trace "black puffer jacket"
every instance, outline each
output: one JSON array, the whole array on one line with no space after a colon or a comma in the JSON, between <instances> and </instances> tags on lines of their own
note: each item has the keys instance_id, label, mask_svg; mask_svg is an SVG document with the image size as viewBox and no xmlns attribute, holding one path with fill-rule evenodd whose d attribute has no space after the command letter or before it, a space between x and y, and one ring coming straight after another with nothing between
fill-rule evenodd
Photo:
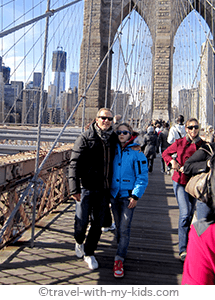
<instances>
[{"instance_id":1,"label":"black puffer jacket","mask_svg":"<svg viewBox=\"0 0 215 300\"><path fill-rule=\"evenodd\" d=\"M212 155L208 154L212 152L207 144L199 148L192 156L187 159L185 163L183 168L183 172L190 177L203 172L207 172L209 171L209 167L207 165L208 160L210 160ZM211 143L213 144L210 144L213 152L215 153L215 143ZM209 153L208 153L202 149L202 148L206 149Z\"/></svg>"},{"instance_id":2,"label":"black puffer jacket","mask_svg":"<svg viewBox=\"0 0 215 300\"><path fill-rule=\"evenodd\" d=\"M102 141L96 132L94 127L95 121L87 131L81 134L77 139L75 143L72 151L69 169L69 184L70 194L75 194L81 192L81 186L89 190L100 190L105 189L110 187L112 176L112 168L115 151L116 144L118 139L115 133L113 132L107 142Z\"/></svg>"}]
</instances>

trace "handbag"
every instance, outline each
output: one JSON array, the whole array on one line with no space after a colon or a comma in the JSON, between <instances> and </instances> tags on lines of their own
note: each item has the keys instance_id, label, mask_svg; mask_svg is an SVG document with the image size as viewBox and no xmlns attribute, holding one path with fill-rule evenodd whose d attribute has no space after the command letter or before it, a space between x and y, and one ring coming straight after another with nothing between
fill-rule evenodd
<instances>
[{"instance_id":1,"label":"handbag","mask_svg":"<svg viewBox=\"0 0 215 300\"><path fill-rule=\"evenodd\" d=\"M205 203L208 203L210 198L211 198L211 186L210 182L211 174L211 168L206 174L205 172L198 174L190 178L190 179L185 187L185 191L195 198ZM211 151L211 153L205 149L204 148L200 148L210 154L212 157L214 154L214 153L210 145L208 144L209 147Z\"/></svg>"}]
</instances>

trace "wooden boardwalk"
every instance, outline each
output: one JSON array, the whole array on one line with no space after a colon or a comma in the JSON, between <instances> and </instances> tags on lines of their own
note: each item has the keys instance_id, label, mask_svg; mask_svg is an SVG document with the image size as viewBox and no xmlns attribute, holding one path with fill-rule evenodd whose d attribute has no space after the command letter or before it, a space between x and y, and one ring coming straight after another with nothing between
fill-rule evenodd
<instances>
[{"instance_id":1,"label":"wooden boardwalk","mask_svg":"<svg viewBox=\"0 0 215 300\"><path fill-rule=\"evenodd\" d=\"M16 284L20 285L24 284L57 285L63 284L86 285L180 285L183 266L178 257L178 236L177 232L178 216L178 208L176 200L173 193L171 177L160 172L160 157L156 158L153 173L149 175L149 184L143 197L139 201L133 217L130 243L127 258L125 264L125 274L124 278L114 278L112 269L116 246L113 232L103 233L96 254L100 266L98 270L92 271L88 269L87 265L82 259L78 259L75 254L75 242L73 236L73 228L75 209L75 205L73 201L69 201L63 204L54 212L39 223L36 228L35 247L29 248L29 241L30 232L26 232L20 240L0 252L0 284Z\"/></svg>"}]
</instances>

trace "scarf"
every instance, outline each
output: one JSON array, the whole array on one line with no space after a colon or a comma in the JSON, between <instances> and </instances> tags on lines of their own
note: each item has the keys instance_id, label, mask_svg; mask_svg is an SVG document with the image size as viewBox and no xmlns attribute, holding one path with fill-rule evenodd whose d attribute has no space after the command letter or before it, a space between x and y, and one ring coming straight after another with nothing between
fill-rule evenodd
<instances>
[{"instance_id":1,"label":"scarf","mask_svg":"<svg viewBox=\"0 0 215 300\"><path fill-rule=\"evenodd\" d=\"M96 132L101 139L102 140L106 143L104 144L107 144L110 137L113 132L113 128L111 126L108 130L104 131L99 128L95 122L94 127L96 131Z\"/></svg>"},{"instance_id":2,"label":"scarf","mask_svg":"<svg viewBox=\"0 0 215 300\"><path fill-rule=\"evenodd\" d=\"M110 146L109 139L111 135L113 132L113 128L111 127L106 131L101 130L97 125L95 122L94 127L96 132L100 138L101 138L104 151L104 189L110 188L109 187L109 182L110 164Z\"/></svg>"},{"instance_id":3,"label":"scarf","mask_svg":"<svg viewBox=\"0 0 215 300\"><path fill-rule=\"evenodd\" d=\"M195 144L201 140L200 136L198 134L192 141L189 137L187 133L186 138L187 142L189 142L191 144Z\"/></svg>"}]
</instances>

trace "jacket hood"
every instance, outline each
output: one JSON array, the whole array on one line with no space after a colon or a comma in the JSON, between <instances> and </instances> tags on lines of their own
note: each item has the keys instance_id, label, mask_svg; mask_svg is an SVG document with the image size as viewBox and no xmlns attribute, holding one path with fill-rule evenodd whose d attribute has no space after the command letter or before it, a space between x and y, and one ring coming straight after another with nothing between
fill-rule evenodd
<instances>
[{"instance_id":1,"label":"jacket hood","mask_svg":"<svg viewBox=\"0 0 215 300\"><path fill-rule=\"evenodd\" d=\"M177 130L181 131L185 126L186 125L177 124L173 125L177 128Z\"/></svg>"},{"instance_id":2,"label":"jacket hood","mask_svg":"<svg viewBox=\"0 0 215 300\"><path fill-rule=\"evenodd\" d=\"M127 142L128 143L124 143L126 144L121 148L123 149L128 146L140 145L137 143L133 141L137 138L138 134L137 132L133 132L132 136L131 137Z\"/></svg>"}]
</instances>

